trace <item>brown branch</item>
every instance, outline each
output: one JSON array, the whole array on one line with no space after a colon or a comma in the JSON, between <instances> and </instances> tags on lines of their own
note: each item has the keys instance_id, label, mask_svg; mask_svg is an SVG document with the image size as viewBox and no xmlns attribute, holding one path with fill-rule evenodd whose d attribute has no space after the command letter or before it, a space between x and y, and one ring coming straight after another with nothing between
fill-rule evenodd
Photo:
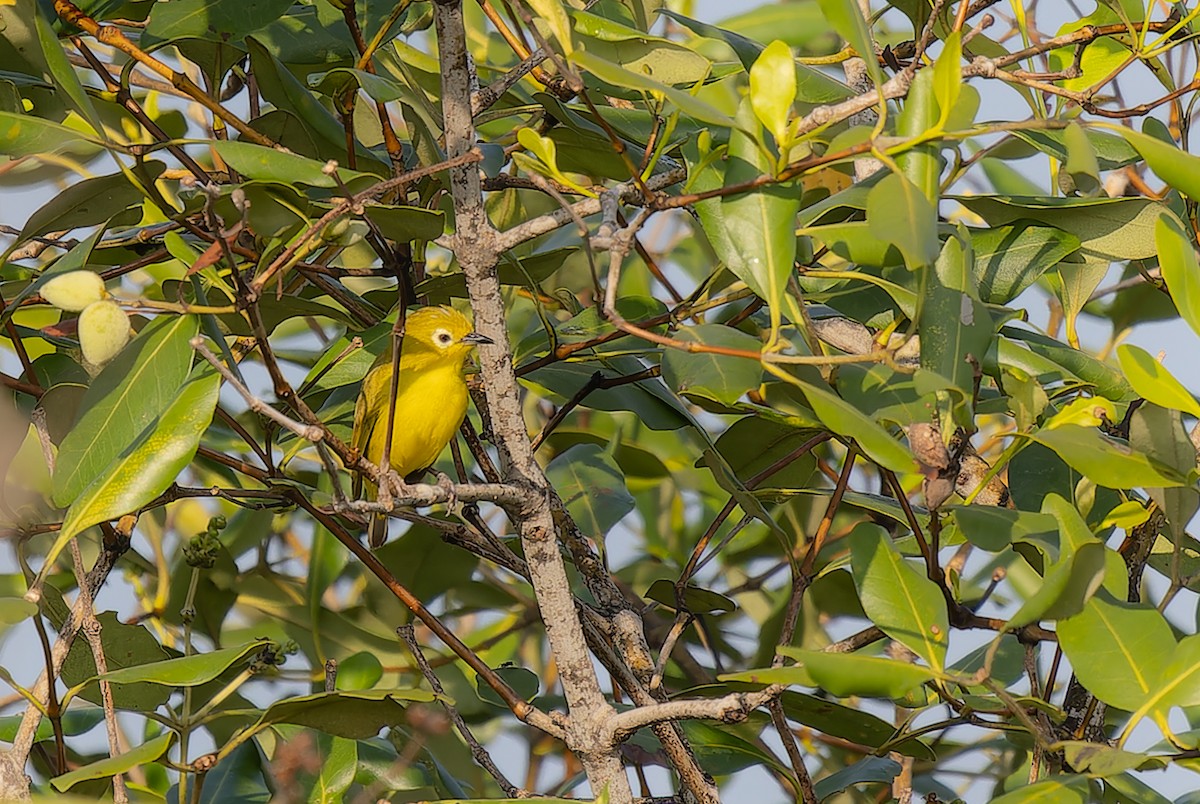
<instances>
[{"instance_id":1,"label":"brown branch","mask_svg":"<svg viewBox=\"0 0 1200 804\"><path fill-rule=\"evenodd\" d=\"M144 51L127 38L121 30L111 25L101 25L68 0L54 0L55 13L66 23L84 31L103 44L116 48L168 80L172 86L211 112L218 118L238 131L241 136L254 143L269 147L276 147L276 143L261 134L213 99L184 74L173 69Z\"/></svg>"}]
</instances>

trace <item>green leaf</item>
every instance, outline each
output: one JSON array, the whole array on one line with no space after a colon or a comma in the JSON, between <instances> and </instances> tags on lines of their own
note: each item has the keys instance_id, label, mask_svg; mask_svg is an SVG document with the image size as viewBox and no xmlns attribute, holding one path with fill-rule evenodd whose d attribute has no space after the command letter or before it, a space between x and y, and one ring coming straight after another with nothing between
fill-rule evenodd
<instances>
[{"instance_id":1,"label":"green leaf","mask_svg":"<svg viewBox=\"0 0 1200 804\"><path fill-rule=\"evenodd\" d=\"M1052 449L1068 464L1099 485L1116 489L1138 487L1169 487L1187 485L1186 479L1173 469L1106 438L1095 429L1073 424L1067 424L1049 430L1041 429L1028 437Z\"/></svg>"},{"instance_id":2,"label":"green leaf","mask_svg":"<svg viewBox=\"0 0 1200 804\"><path fill-rule=\"evenodd\" d=\"M961 32L955 31L943 40L943 48L934 65L934 91L940 110L938 128L944 127L949 119L950 115L958 101L963 85L961 70L962 66L962 39Z\"/></svg>"},{"instance_id":3,"label":"green leaf","mask_svg":"<svg viewBox=\"0 0 1200 804\"><path fill-rule=\"evenodd\" d=\"M1200 199L1200 158L1170 143L1165 142L1156 137L1121 126L1113 126L1138 152L1153 171L1165 182L1192 200Z\"/></svg>"},{"instance_id":4,"label":"green leaf","mask_svg":"<svg viewBox=\"0 0 1200 804\"><path fill-rule=\"evenodd\" d=\"M840 397L815 385L804 384L803 389L811 407L820 419L831 431L854 439L870 459L887 468L900 473L916 471L916 465L909 451L886 430L872 419Z\"/></svg>"},{"instance_id":5,"label":"green leaf","mask_svg":"<svg viewBox=\"0 0 1200 804\"><path fill-rule=\"evenodd\" d=\"M613 20L580 10L572 12L578 43L589 53L619 65L623 68L652 78L664 84L674 86L682 85L691 86L708 78L712 70L712 62L696 49L659 37L647 35L644 31L629 27Z\"/></svg>"},{"instance_id":6,"label":"green leaf","mask_svg":"<svg viewBox=\"0 0 1200 804\"><path fill-rule=\"evenodd\" d=\"M1043 543L1057 532L1057 522L1047 514L981 505L947 505L960 532L973 544L990 552L999 552L1016 541Z\"/></svg>"},{"instance_id":7,"label":"green leaf","mask_svg":"<svg viewBox=\"0 0 1200 804\"><path fill-rule=\"evenodd\" d=\"M1167 208L1151 200L1132 198L1071 198L1007 196L959 196L955 199L995 227L1027 219L1067 231L1079 238L1081 251L1087 256L1115 261L1150 258L1156 255L1155 234L1156 222Z\"/></svg>"},{"instance_id":8,"label":"green leaf","mask_svg":"<svg viewBox=\"0 0 1200 804\"><path fill-rule=\"evenodd\" d=\"M760 42L779 38L794 47L809 49L819 48L823 52L835 52L840 42L830 33L828 23L821 8L812 1L792 4L763 5L725 19L721 23L724 28Z\"/></svg>"},{"instance_id":9,"label":"green leaf","mask_svg":"<svg viewBox=\"0 0 1200 804\"><path fill-rule=\"evenodd\" d=\"M195 804L219 804L234 801L244 804L268 804L273 798L272 784L266 769L267 762L257 741L249 740L240 744L219 762L217 766L203 775L203 788L190 787L189 793L196 789L200 796ZM174 784L167 793L167 804L178 804L178 784Z\"/></svg>"},{"instance_id":10,"label":"green leaf","mask_svg":"<svg viewBox=\"0 0 1200 804\"><path fill-rule=\"evenodd\" d=\"M1080 262L1063 262L1058 265L1057 270L1059 281L1059 295L1064 311L1068 341L1076 337L1078 316L1109 270L1109 260L1086 257Z\"/></svg>"},{"instance_id":11,"label":"green leaf","mask_svg":"<svg viewBox=\"0 0 1200 804\"><path fill-rule=\"evenodd\" d=\"M1154 692L1150 700L1153 709L1164 718L1172 707L1193 707L1200 704L1200 635L1189 635L1180 640L1172 653L1169 661L1163 669L1161 676L1153 687Z\"/></svg>"},{"instance_id":12,"label":"green leaf","mask_svg":"<svg viewBox=\"0 0 1200 804\"><path fill-rule=\"evenodd\" d=\"M1106 567L1106 552L1103 544L1096 542L1066 553L1046 571L1043 581L1033 594L1029 595L1015 613L1008 619L1008 628L1015 629L1041 620L1074 615L1082 609L1086 602L1100 587L1105 577Z\"/></svg>"},{"instance_id":13,"label":"green leaf","mask_svg":"<svg viewBox=\"0 0 1200 804\"><path fill-rule=\"evenodd\" d=\"M174 741L174 732L169 732L116 756L107 758L50 779L51 787L60 792L65 792L77 783L95 779L102 779L126 772L136 767L150 764L164 755Z\"/></svg>"},{"instance_id":14,"label":"green leaf","mask_svg":"<svg viewBox=\"0 0 1200 804\"><path fill-rule=\"evenodd\" d=\"M166 490L194 456L201 437L211 422L218 397L221 376L207 366L195 374L179 391L175 400L138 437L135 442L86 487L71 505L65 517L61 531L47 555L43 572L51 568L58 555L74 536L91 526L136 510Z\"/></svg>"},{"instance_id":15,"label":"green leaf","mask_svg":"<svg viewBox=\"0 0 1200 804\"><path fill-rule=\"evenodd\" d=\"M540 689L540 681L537 674L526 668L507 664L492 669L522 700L531 701L537 696ZM497 707L507 710L508 706L495 690L480 676L476 676L475 681L476 692L480 699Z\"/></svg>"},{"instance_id":16,"label":"green leaf","mask_svg":"<svg viewBox=\"0 0 1200 804\"><path fill-rule=\"evenodd\" d=\"M724 42L731 48L745 69L750 69L764 49L762 44L734 31L708 24L691 18L667 8L659 8L658 13L673 19L701 36ZM818 104L840 102L855 94L851 88L816 68L793 61L796 73L797 97L804 102ZM806 6L797 6L788 8L763 6L751 14L772 14L782 12L788 24L804 24L800 21ZM767 35L774 39L780 32L777 27L774 33ZM785 43L790 45L797 44L784 36Z\"/></svg>"},{"instance_id":17,"label":"green leaf","mask_svg":"<svg viewBox=\"0 0 1200 804\"><path fill-rule=\"evenodd\" d=\"M1103 778L1119 774L1148 765L1152 767L1160 767L1167 762L1162 759L1156 759L1146 754L1128 752L1120 749L1098 743L1078 741L1066 741L1057 744L1071 767L1094 778Z\"/></svg>"},{"instance_id":18,"label":"green leaf","mask_svg":"<svg viewBox=\"0 0 1200 804\"><path fill-rule=\"evenodd\" d=\"M949 630L945 598L935 583L919 572L898 553L884 529L878 525L862 523L856 526L849 536L853 574L863 608L869 618L884 632L907 647L923 659L937 672L944 671Z\"/></svg>"},{"instance_id":19,"label":"green leaf","mask_svg":"<svg viewBox=\"0 0 1200 804\"><path fill-rule=\"evenodd\" d=\"M783 149L786 145L788 124L796 94L796 73L791 50L783 41L775 40L763 50L750 69L750 100L755 115L763 126L774 136L778 148Z\"/></svg>"},{"instance_id":20,"label":"green leaf","mask_svg":"<svg viewBox=\"0 0 1200 804\"><path fill-rule=\"evenodd\" d=\"M795 223L801 192L799 187L789 183L784 185L768 185L745 193L723 197L716 203L720 211L719 223L730 246L721 255L726 261L726 267L769 304L773 316L777 316L786 288L787 278L793 270L796 250ZM774 172L773 166L752 136L739 129L731 132L724 186L729 187ZM738 120L743 128L757 132L758 124L747 99L739 106Z\"/></svg>"},{"instance_id":21,"label":"green leaf","mask_svg":"<svg viewBox=\"0 0 1200 804\"><path fill-rule=\"evenodd\" d=\"M800 427L770 419L751 416L735 422L716 440L716 448L726 460L738 479L744 482L781 460L822 432L818 429ZM809 454L789 463L757 484L756 492L766 489L798 489L806 487L815 467L815 459Z\"/></svg>"},{"instance_id":22,"label":"green leaf","mask_svg":"<svg viewBox=\"0 0 1200 804\"><path fill-rule=\"evenodd\" d=\"M869 756L818 781L815 786L815 791L818 801L822 801L855 785L868 784L890 784L901 769L901 764L887 757Z\"/></svg>"},{"instance_id":23,"label":"green leaf","mask_svg":"<svg viewBox=\"0 0 1200 804\"><path fill-rule=\"evenodd\" d=\"M1156 221L1155 240L1163 278L1182 317L1196 333L1200 335L1200 268L1191 239L1182 229L1175 218L1168 216L1162 216Z\"/></svg>"},{"instance_id":24,"label":"green leaf","mask_svg":"<svg viewBox=\"0 0 1200 804\"><path fill-rule=\"evenodd\" d=\"M591 538L603 538L615 524L636 507L635 501L626 488L624 477L612 456L595 444L579 444L556 457L547 467L545 473L583 533Z\"/></svg>"},{"instance_id":25,"label":"green leaf","mask_svg":"<svg viewBox=\"0 0 1200 804\"><path fill-rule=\"evenodd\" d=\"M895 699L901 698L917 687L935 677L932 670L923 666L881 658L841 653L830 653L781 646L779 653L799 661L817 685L836 697L862 696ZM753 671L735 675L739 677L750 675Z\"/></svg>"},{"instance_id":26,"label":"green leaf","mask_svg":"<svg viewBox=\"0 0 1200 804\"><path fill-rule=\"evenodd\" d=\"M119 622L114 612L104 611L97 615L101 628L101 638L108 669L115 670L163 661L171 657L144 626ZM98 705L102 703L99 685L94 681L97 671L93 655L86 640L78 639L72 645L63 665L62 680L77 690L78 697ZM169 700L172 690L146 683L128 684L113 683L110 688L114 706L119 710L143 712L152 712ZM61 627L67 616L68 608L58 597L57 603L48 605L51 621Z\"/></svg>"},{"instance_id":27,"label":"green leaf","mask_svg":"<svg viewBox=\"0 0 1200 804\"><path fill-rule=\"evenodd\" d=\"M878 748L887 745L895 752L919 759L936 759L933 750L918 738L897 739L895 727L888 722L866 712L815 696L789 690L782 694L781 699L786 714L791 719L833 736L839 736L857 743Z\"/></svg>"},{"instance_id":28,"label":"green leaf","mask_svg":"<svg viewBox=\"0 0 1200 804\"><path fill-rule=\"evenodd\" d=\"M877 86L884 80L876 57L868 25L856 0L817 0L825 19L837 32L844 39L853 47L856 53L865 63L872 82Z\"/></svg>"},{"instance_id":29,"label":"green leaf","mask_svg":"<svg viewBox=\"0 0 1200 804\"><path fill-rule=\"evenodd\" d=\"M834 254L860 267L886 267L904 265L903 255L889 242L875 236L870 230L866 221L848 221L820 226L803 227L797 230L797 236L809 236L827 246ZM887 280L877 280L895 298L895 294L883 284ZM899 288L901 292L915 298L910 290ZM871 281L866 273L862 271L864 281ZM906 306L899 298L895 300L902 308ZM907 307L914 308L915 304L909 303Z\"/></svg>"},{"instance_id":30,"label":"green leaf","mask_svg":"<svg viewBox=\"0 0 1200 804\"><path fill-rule=\"evenodd\" d=\"M978 298L974 287L973 256L969 247L965 247L958 237L950 237L937 260L934 271L926 279L925 295L920 314L921 368L934 372L949 380L969 399L974 385L974 369L970 361L972 357L977 365L983 362L991 342L993 331L991 318L986 308Z\"/></svg>"},{"instance_id":31,"label":"green leaf","mask_svg":"<svg viewBox=\"0 0 1200 804\"><path fill-rule=\"evenodd\" d=\"M147 325L129 345L92 383L82 403L80 418L60 446L54 480L54 502L62 507L71 504L86 487L132 445L144 430L175 400L191 369L193 353L189 340L198 332L198 320L193 316L160 316Z\"/></svg>"},{"instance_id":32,"label":"green leaf","mask_svg":"<svg viewBox=\"0 0 1200 804\"><path fill-rule=\"evenodd\" d=\"M143 36L143 45L178 39L198 39L215 42L239 42L246 36L281 17L291 4L290 0L173 0L168 3L158 3L153 6Z\"/></svg>"},{"instance_id":33,"label":"green leaf","mask_svg":"<svg viewBox=\"0 0 1200 804\"><path fill-rule=\"evenodd\" d=\"M667 348L662 357L662 375L669 388L680 394L696 395L730 405L736 402L747 392L758 388L762 380L762 366L757 360L708 352L689 352ZM681 328L676 334L677 340L717 347L757 353L762 345L759 339L731 327L720 325L702 324Z\"/></svg>"},{"instance_id":34,"label":"green leaf","mask_svg":"<svg viewBox=\"0 0 1200 804\"><path fill-rule=\"evenodd\" d=\"M1008 793L993 799L991 804L1088 804L1091 800L1091 793L1085 776L1058 776L1028 786L1020 787Z\"/></svg>"},{"instance_id":35,"label":"green leaf","mask_svg":"<svg viewBox=\"0 0 1200 804\"><path fill-rule=\"evenodd\" d=\"M1150 403L1139 407L1132 415L1129 430L1130 445L1148 457L1174 469L1182 475L1191 475L1196 466L1196 448L1183 426L1181 413ZM1173 541L1180 544L1200 502L1195 485L1191 484L1179 487L1161 488L1152 487L1147 489L1150 496L1166 516Z\"/></svg>"},{"instance_id":36,"label":"green leaf","mask_svg":"<svg viewBox=\"0 0 1200 804\"><path fill-rule=\"evenodd\" d=\"M1115 401L1131 400L1135 396L1121 372L1081 351L1039 333L1007 327L1002 327L1001 334L1006 337L1021 342L1038 357L1046 358L1062 370L1062 379L1080 381L1094 386L1098 395ZM1000 363L1010 365L1016 365L1034 376L1052 371L1042 360L1027 369L1021 365L1021 350L1011 349L1012 344L1002 339L999 345Z\"/></svg>"},{"instance_id":37,"label":"green leaf","mask_svg":"<svg viewBox=\"0 0 1200 804\"><path fill-rule=\"evenodd\" d=\"M262 97L279 109L293 114L303 122L304 129L311 138L322 158L335 158L341 161L345 159L346 147L345 130L340 122L279 59L253 37L246 37L245 42L251 58L251 65ZM364 163L382 166L373 154L356 141L355 148L360 169L364 169Z\"/></svg>"},{"instance_id":38,"label":"green leaf","mask_svg":"<svg viewBox=\"0 0 1200 804\"><path fill-rule=\"evenodd\" d=\"M218 650L212 652L123 668L103 674L101 678L112 683L134 683L143 682L175 687L190 687L202 685L218 677L235 663L250 654L261 650L270 644L266 639L236 647Z\"/></svg>"},{"instance_id":39,"label":"green leaf","mask_svg":"<svg viewBox=\"0 0 1200 804\"><path fill-rule=\"evenodd\" d=\"M562 51L565 55L570 56L574 50L571 38L571 24L561 0L528 0L530 6L537 16L540 22L547 26L559 44Z\"/></svg>"},{"instance_id":40,"label":"green leaf","mask_svg":"<svg viewBox=\"0 0 1200 804\"><path fill-rule=\"evenodd\" d=\"M1146 400L1163 407L1177 410L1200 417L1200 405L1192 394L1160 363L1146 351L1132 344L1123 344L1117 348L1117 355L1121 368L1134 391Z\"/></svg>"},{"instance_id":41,"label":"green leaf","mask_svg":"<svg viewBox=\"0 0 1200 804\"><path fill-rule=\"evenodd\" d=\"M97 244L107 229L107 225L101 225L89 236L74 246L38 275L36 279L27 285L13 298L5 301L6 310L0 314L0 323L6 322L25 299L40 291L40 288L56 276L78 270L85 269Z\"/></svg>"},{"instance_id":42,"label":"green leaf","mask_svg":"<svg viewBox=\"0 0 1200 804\"><path fill-rule=\"evenodd\" d=\"M764 50L764 46L758 42L740 34L692 18L665 7L660 9L657 13L671 18L701 36L725 42L734 52L745 68L749 70Z\"/></svg>"},{"instance_id":43,"label":"green leaf","mask_svg":"<svg viewBox=\"0 0 1200 804\"><path fill-rule=\"evenodd\" d=\"M59 92L68 100L70 106L97 131L102 131L98 115L75 70L68 59L65 51L45 15L37 13L34 20L40 50L51 79Z\"/></svg>"},{"instance_id":44,"label":"green leaf","mask_svg":"<svg viewBox=\"0 0 1200 804\"><path fill-rule=\"evenodd\" d=\"M0 597L0 625L9 625L21 622L38 614L39 608L37 603L17 597Z\"/></svg>"},{"instance_id":45,"label":"green leaf","mask_svg":"<svg viewBox=\"0 0 1200 804\"><path fill-rule=\"evenodd\" d=\"M374 204L365 207L365 215L375 224L386 237L402 242L414 240L431 241L442 235L445 229L446 221L446 214L439 210L431 210L420 207ZM500 267L500 274L504 276L504 267ZM532 256L525 261L534 262ZM518 284L510 281L509 284Z\"/></svg>"},{"instance_id":46,"label":"green leaf","mask_svg":"<svg viewBox=\"0 0 1200 804\"><path fill-rule=\"evenodd\" d=\"M737 606L733 600L713 591L689 585L684 590L684 604L689 612L696 614L716 612L731 612L736 610ZM659 579L652 584L643 597L656 601L673 611L677 610L678 604L674 583L665 579Z\"/></svg>"},{"instance_id":47,"label":"green leaf","mask_svg":"<svg viewBox=\"0 0 1200 804\"><path fill-rule=\"evenodd\" d=\"M51 232L95 225L114 219L123 223L133 223L138 217L126 215L124 211L141 204L144 197L141 189L122 172L110 175L82 180L53 195L45 204L31 215L14 242L17 246L29 238ZM166 166L160 162L147 162L152 177L156 177Z\"/></svg>"},{"instance_id":48,"label":"green leaf","mask_svg":"<svg viewBox=\"0 0 1200 804\"><path fill-rule=\"evenodd\" d=\"M271 705L262 715L252 728L257 732L268 726L285 723L309 727L332 735L358 740L365 740L376 736L382 728L405 723L405 706L407 702L429 703L437 699L433 693L418 689L391 689L393 690L341 691L315 694L286 699Z\"/></svg>"},{"instance_id":49,"label":"green leaf","mask_svg":"<svg viewBox=\"0 0 1200 804\"><path fill-rule=\"evenodd\" d=\"M377 554L393 572L397 579L422 601L432 602L444 594L468 584L478 564L478 558L442 540L441 536L433 527L413 526L405 534L403 539L395 539L377 550Z\"/></svg>"},{"instance_id":50,"label":"green leaf","mask_svg":"<svg viewBox=\"0 0 1200 804\"><path fill-rule=\"evenodd\" d=\"M939 252L936 211L930 201L911 181L899 174L889 174L871 188L867 201L867 221L872 235L895 245L904 256L908 269L913 270L934 264Z\"/></svg>"},{"instance_id":51,"label":"green leaf","mask_svg":"<svg viewBox=\"0 0 1200 804\"><path fill-rule=\"evenodd\" d=\"M936 66L934 70L923 70L915 76L901 111L897 125L897 136L911 140L922 138L937 124L939 114L934 85ZM922 142L906 149L896 156L896 162L904 176L933 204L937 203L940 187L939 176L942 165L939 155L939 145L935 142Z\"/></svg>"},{"instance_id":52,"label":"green leaf","mask_svg":"<svg viewBox=\"0 0 1200 804\"><path fill-rule=\"evenodd\" d=\"M30 115L14 112L0 111L0 154L13 157L66 152L78 156L84 156L101 150L103 146L101 140L89 134Z\"/></svg>"},{"instance_id":53,"label":"green leaf","mask_svg":"<svg viewBox=\"0 0 1200 804\"><path fill-rule=\"evenodd\" d=\"M1113 170L1139 162L1139 154L1122 136L1112 135L1089 127L1082 130L1101 170ZM1013 135L1037 150L1063 162L1068 158L1068 149L1065 130L1032 129L1012 131Z\"/></svg>"},{"instance_id":54,"label":"green leaf","mask_svg":"<svg viewBox=\"0 0 1200 804\"><path fill-rule=\"evenodd\" d=\"M734 124L731 119L709 104L687 93L622 67L586 51L578 50L570 54L570 60L600 80L616 86L648 92L666 98L681 111L699 121L724 128L731 128Z\"/></svg>"},{"instance_id":55,"label":"green leaf","mask_svg":"<svg viewBox=\"0 0 1200 804\"><path fill-rule=\"evenodd\" d=\"M340 737L331 737L319 774L314 782L308 800L312 804L327 802L331 804L345 800L347 791L354 782L358 767L358 745L356 741Z\"/></svg>"},{"instance_id":56,"label":"green leaf","mask_svg":"<svg viewBox=\"0 0 1200 804\"><path fill-rule=\"evenodd\" d=\"M1100 193L1103 187L1100 175L1100 169L1096 155L1083 129L1076 121L1072 121L1064 131L1064 140L1067 150L1067 159L1063 165L1063 169L1080 195L1094 196Z\"/></svg>"},{"instance_id":57,"label":"green leaf","mask_svg":"<svg viewBox=\"0 0 1200 804\"><path fill-rule=\"evenodd\" d=\"M1156 609L1140 604L1128 604L1115 599L1105 591L1100 591L1089 601L1080 614L1060 622L1058 626L1059 643L1081 683L1099 699L1113 706L1130 711L1138 709L1154 691L1176 647L1175 639L1166 620Z\"/></svg>"},{"instance_id":58,"label":"green leaf","mask_svg":"<svg viewBox=\"0 0 1200 804\"><path fill-rule=\"evenodd\" d=\"M324 172L325 163L295 154L247 142L222 140L212 142L213 149L232 167L247 178L265 181L273 181L286 184L294 182L311 186L330 188L339 186L334 177ZM339 166L338 175L345 182L368 175ZM372 181L378 180L373 176L369 176Z\"/></svg>"},{"instance_id":59,"label":"green leaf","mask_svg":"<svg viewBox=\"0 0 1200 804\"><path fill-rule=\"evenodd\" d=\"M338 665L337 684L337 690L360 690L372 688L381 680L384 668L375 654L367 651L361 651L339 661Z\"/></svg>"},{"instance_id":60,"label":"green leaf","mask_svg":"<svg viewBox=\"0 0 1200 804\"><path fill-rule=\"evenodd\" d=\"M719 777L752 767L766 768L777 774L789 774L791 770L782 764L767 750L751 740L756 734L744 728L740 729L724 725L717 727L701 721L685 720L680 723L682 730L696 757L698 765L710 773Z\"/></svg>"}]
</instances>

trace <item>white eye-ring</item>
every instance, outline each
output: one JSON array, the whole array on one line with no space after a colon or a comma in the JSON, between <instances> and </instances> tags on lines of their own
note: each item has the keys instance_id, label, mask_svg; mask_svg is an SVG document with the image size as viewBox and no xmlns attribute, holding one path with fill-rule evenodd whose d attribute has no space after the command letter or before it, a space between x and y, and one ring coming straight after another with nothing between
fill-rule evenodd
<instances>
[{"instance_id":1,"label":"white eye-ring","mask_svg":"<svg viewBox=\"0 0 1200 804\"><path fill-rule=\"evenodd\" d=\"M442 347L447 347L453 342L453 336L447 329L437 329L434 334L434 339L437 344Z\"/></svg>"}]
</instances>

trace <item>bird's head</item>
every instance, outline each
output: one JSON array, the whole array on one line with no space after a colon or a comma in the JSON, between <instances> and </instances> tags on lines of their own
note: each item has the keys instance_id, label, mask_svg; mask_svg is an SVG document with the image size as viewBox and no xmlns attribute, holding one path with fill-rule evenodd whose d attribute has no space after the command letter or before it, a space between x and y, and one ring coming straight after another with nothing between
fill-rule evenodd
<instances>
[{"instance_id":1,"label":"bird's head","mask_svg":"<svg viewBox=\"0 0 1200 804\"><path fill-rule=\"evenodd\" d=\"M467 357L471 349L478 344L492 344L492 340L473 331L471 323L463 314L448 306L433 306L419 309L408 314L405 323L404 349L406 353L412 350L414 358L419 354L427 359L446 360L461 364Z\"/></svg>"}]
</instances>

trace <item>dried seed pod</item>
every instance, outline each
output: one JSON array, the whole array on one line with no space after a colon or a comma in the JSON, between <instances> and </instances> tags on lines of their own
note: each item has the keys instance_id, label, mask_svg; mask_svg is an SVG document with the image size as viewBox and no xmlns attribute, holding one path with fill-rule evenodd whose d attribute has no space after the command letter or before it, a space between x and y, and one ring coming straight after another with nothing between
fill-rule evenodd
<instances>
[{"instance_id":1,"label":"dried seed pod","mask_svg":"<svg viewBox=\"0 0 1200 804\"><path fill-rule=\"evenodd\" d=\"M936 425L928 423L914 423L907 428L907 434L911 450L920 463L933 469L944 470L950 466L950 456L942 438L940 430Z\"/></svg>"}]
</instances>

